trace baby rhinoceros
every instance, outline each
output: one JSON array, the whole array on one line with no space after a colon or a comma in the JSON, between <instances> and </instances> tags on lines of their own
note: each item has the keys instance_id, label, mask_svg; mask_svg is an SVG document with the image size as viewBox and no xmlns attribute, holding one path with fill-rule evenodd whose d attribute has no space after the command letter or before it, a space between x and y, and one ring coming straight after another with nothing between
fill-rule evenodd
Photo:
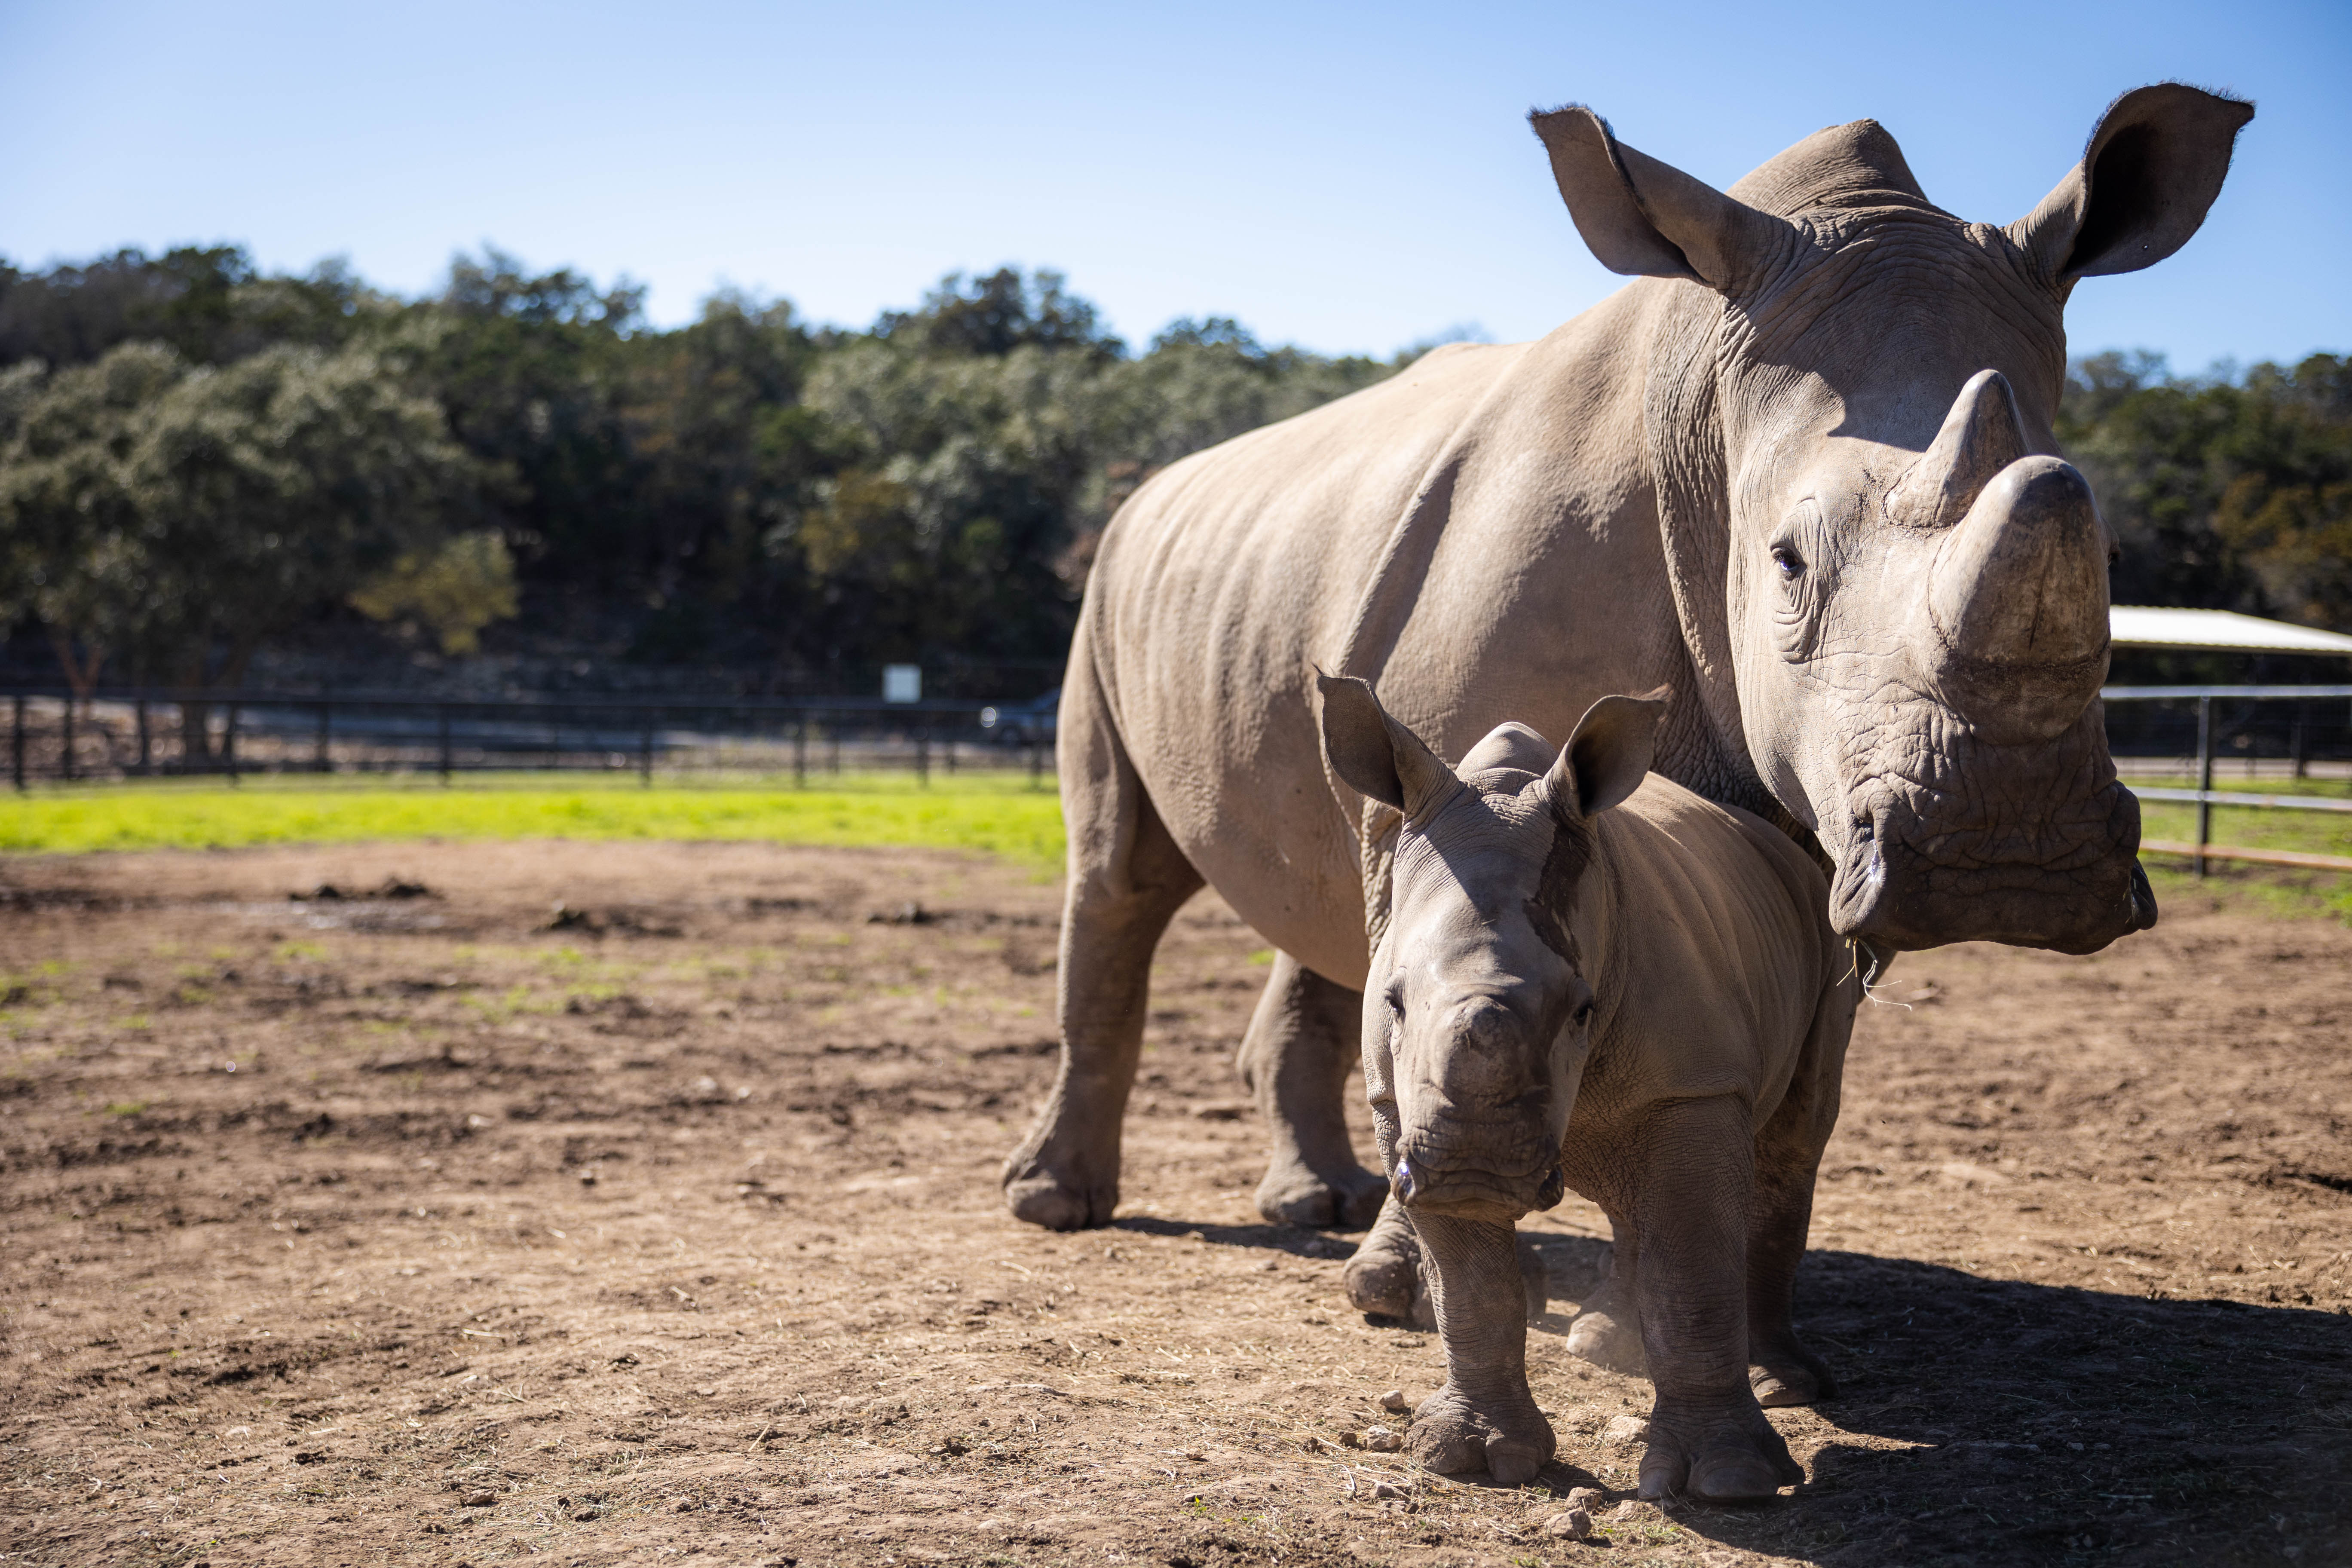
<instances>
[{"instance_id":1,"label":"baby rhinoceros","mask_svg":"<svg viewBox=\"0 0 2352 1568\"><path fill-rule=\"evenodd\" d=\"M1664 700L1607 697L1592 706L1559 752L1525 725L1501 725L1451 770L1353 678L1321 678L1323 742L1334 775L1402 815L1390 856L1375 857L1361 1060L1391 1197L1364 1251L1418 1247L1446 1357L1446 1385L1418 1410L1409 1433L1412 1458L1441 1473L1486 1469L1506 1485L1524 1482L1553 1457L1556 1440L1525 1379L1525 1305L1513 1224L1574 1188L1605 1210L1616 1232L1612 1281L1575 1322L1570 1350L1631 1370L1645 1363L1656 1393L1639 1484L1643 1497L1764 1498L1803 1477L1759 1404L1801 1404L1830 1393L1828 1371L1793 1335L1790 1302L1860 987L1852 954L1828 923L1825 878L1800 846L1762 820L1647 773Z\"/></svg>"}]
</instances>

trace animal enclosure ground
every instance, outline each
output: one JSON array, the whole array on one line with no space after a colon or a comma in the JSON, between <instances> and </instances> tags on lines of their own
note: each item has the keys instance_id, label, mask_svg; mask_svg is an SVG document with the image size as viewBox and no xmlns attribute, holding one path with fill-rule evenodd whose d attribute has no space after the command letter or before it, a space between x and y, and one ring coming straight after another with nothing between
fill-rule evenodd
<instances>
[{"instance_id":1,"label":"animal enclosure ground","mask_svg":"<svg viewBox=\"0 0 2352 1568\"><path fill-rule=\"evenodd\" d=\"M17 859L0 866L0 1558L11 1564L963 1563L2342 1563L2352 1542L2352 929L2237 911L2173 891L2164 925L2087 960L1973 946L1905 959L1859 1031L1801 1291L1799 1321L1844 1384L1833 1403L1773 1415L1811 1479L1755 1510L1621 1505L1638 1452L1605 1436L1648 1392L1559 1353L1571 1303L1600 1276L1602 1226L1575 1199L1533 1224L1554 1276L1552 1311L1534 1331L1535 1389L1562 1437L1561 1462L1518 1491L1439 1481L1351 1441L1442 1376L1434 1336L1350 1314L1339 1289L1346 1241L1260 1224L1250 1206L1262 1137L1228 1067L1267 955L1213 898L1183 911L1160 957L1118 1224L1070 1237L1018 1227L1000 1211L992 1178L1049 1075L1055 892L1024 866L939 852L545 841ZM1578 1485L1606 1489L1594 1542L1544 1532Z\"/></svg>"}]
</instances>

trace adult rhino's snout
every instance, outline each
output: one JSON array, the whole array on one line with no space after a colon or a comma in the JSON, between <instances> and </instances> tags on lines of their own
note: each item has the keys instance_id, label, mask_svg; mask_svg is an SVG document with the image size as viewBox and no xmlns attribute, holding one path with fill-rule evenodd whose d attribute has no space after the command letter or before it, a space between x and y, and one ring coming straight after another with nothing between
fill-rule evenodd
<instances>
[{"instance_id":1,"label":"adult rhino's snout","mask_svg":"<svg viewBox=\"0 0 2352 1568\"><path fill-rule=\"evenodd\" d=\"M2033 455L2010 460L1990 478L1934 551L1925 594L1916 613L1914 640L1924 673L1939 696L1986 741L2005 745L2050 740L2074 725L2095 698L2107 669L2109 648L2107 569L2112 542L2086 481L2074 467L2054 457Z\"/></svg>"}]
</instances>

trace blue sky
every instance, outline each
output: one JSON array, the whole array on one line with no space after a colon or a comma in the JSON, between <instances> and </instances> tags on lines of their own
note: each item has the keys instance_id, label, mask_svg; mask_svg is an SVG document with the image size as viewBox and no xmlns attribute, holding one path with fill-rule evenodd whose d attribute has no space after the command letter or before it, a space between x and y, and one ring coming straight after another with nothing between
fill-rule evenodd
<instances>
[{"instance_id":1,"label":"blue sky","mask_svg":"<svg viewBox=\"0 0 2352 1568\"><path fill-rule=\"evenodd\" d=\"M2029 210L2074 160L2103 104L2130 86L2175 78L2257 100L2229 184L2200 236L2154 270L2082 284L2068 315L2074 348L2149 347L2182 368L2352 348L2352 5L2292 3L1923 5L751 5L288 4L0 1L0 254L21 266L131 245L238 240L273 268L342 255L373 281L408 293L433 288L454 251L493 242L541 268L565 264L646 282L656 321L679 321L721 282L793 300L810 317L860 326L956 268L1055 265L1138 343L1174 315L1233 314L1269 340L1378 353L1464 323L1502 341L1538 335L1619 286L1580 246L1522 117L1531 105L1591 102L1629 143L1719 185L1819 126L1870 115L1893 130L1931 197L1964 216L2003 223Z\"/></svg>"}]
</instances>

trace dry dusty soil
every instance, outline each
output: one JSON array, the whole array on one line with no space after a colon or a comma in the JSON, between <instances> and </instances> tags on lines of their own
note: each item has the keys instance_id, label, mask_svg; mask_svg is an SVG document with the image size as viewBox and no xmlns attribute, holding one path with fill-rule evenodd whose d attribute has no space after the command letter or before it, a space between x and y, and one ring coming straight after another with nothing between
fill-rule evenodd
<instances>
[{"instance_id":1,"label":"dry dusty soil","mask_svg":"<svg viewBox=\"0 0 2352 1568\"><path fill-rule=\"evenodd\" d=\"M1055 889L1017 868L946 854L522 843L22 860L0 864L0 1562L15 1564L639 1563L785 1564L1920 1563L2344 1563L2352 1544L2352 930L2176 902L2161 928L2087 960L1971 947L1906 959L1855 1042L1844 1125L1831 1151L1798 1315L1844 1384L1821 1409L1773 1412L1810 1479L1772 1505L1739 1510L1621 1503L1636 1456L1601 1435L1648 1391L1562 1355L1562 1333L1604 1253L1600 1216L1572 1201L1534 1226L1554 1277L1552 1310L1534 1331L1535 1389L1562 1437L1562 1460L1519 1490L1447 1483L1348 1440L1442 1377L1433 1337L1345 1310L1338 1279L1349 1241L1261 1224L1250 1207L1261 1140L1228 1063L1265 968L1256 940L1212 898L1184 911L1162 952L1119 1222L1081 1236L1024 1229L999 1210L993 1173L1049 1077ZM1575 1486L1607 1491L1591 1542L1546 1533Z\"/></svg>"}]
</instances>

